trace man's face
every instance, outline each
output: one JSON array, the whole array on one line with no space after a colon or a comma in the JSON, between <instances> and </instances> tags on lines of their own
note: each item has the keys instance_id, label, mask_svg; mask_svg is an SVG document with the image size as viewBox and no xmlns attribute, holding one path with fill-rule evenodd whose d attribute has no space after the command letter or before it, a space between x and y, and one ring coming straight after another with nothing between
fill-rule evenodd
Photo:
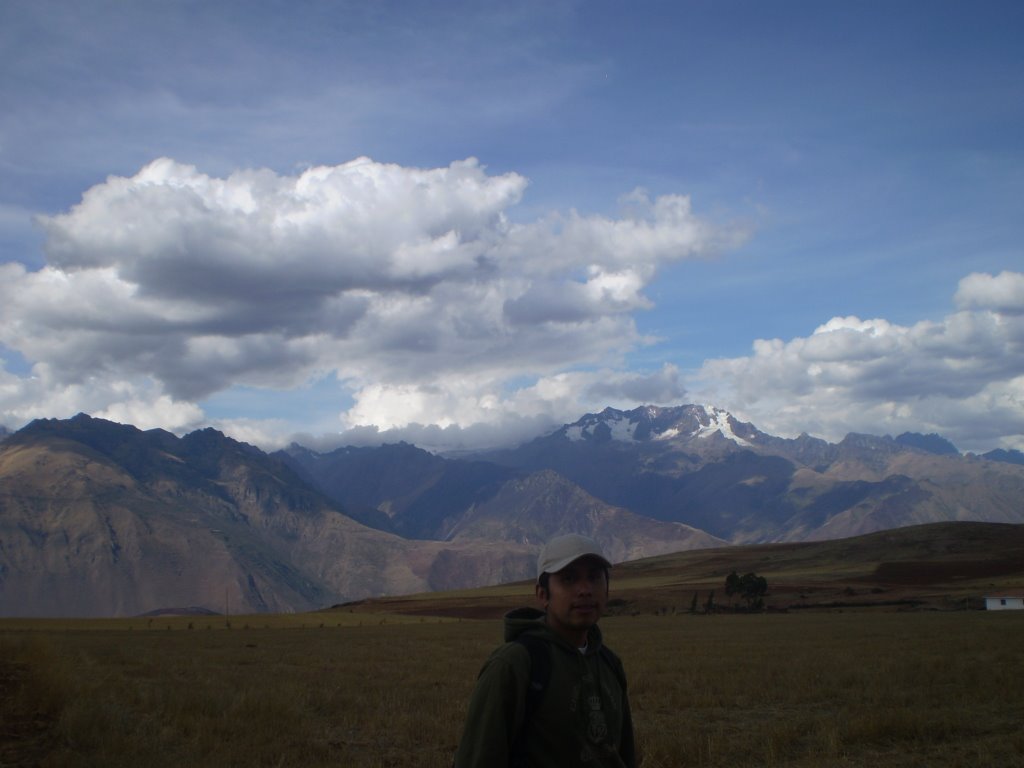
<instances>
[{"instance_id":1,"label":"man's face","mask_svg":"<svg viewBox=\"0 0 1024 768\"><path fill-rule=\"evenodd\" d=\"M608 582L605 567L598 559L587 556L577 560L549 577L549 588L546 593L538 586L538 596L545 604L548 625L557 632L579 646L585 645L587 630L598 622L606 607L608 596Z\"/></svg>"}]
</instances>

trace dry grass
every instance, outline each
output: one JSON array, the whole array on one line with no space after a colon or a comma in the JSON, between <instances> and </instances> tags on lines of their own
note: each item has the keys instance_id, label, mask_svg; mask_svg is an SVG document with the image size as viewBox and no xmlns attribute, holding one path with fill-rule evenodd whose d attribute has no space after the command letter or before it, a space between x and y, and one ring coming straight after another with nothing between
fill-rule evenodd
<instances>
[{"instance_id":1,"label":"dry grass","mask_svg":"<svg viewBox=\"0 0 1024 768\"><path fill-rule=\"evenodd\" d=\"M264 622L234 619L232 631L206 629L204 619L139 628L91 622L88 629L71 629L68 623L31 629L0 620L0 766L244 766L448 767L476 672L501 633L498 622L354 617L320 614ZM627 662L643 767L844 766L1023 766L1024 656L1019 649L1024 615L960 612L616 617L604 620L606 636Z\"/></svg>"},{"instance_id":2,"label":"dry grass","mask_svg":"<svg viewBox=\"0 0 1024 768\"><path fill-rule=\"evenodd\" d=\"M1024 766L1024 737L1018 725L1024 708L1024 689L1014 683L1024 671L1024 658L1015 647L1024 625L1024 616L960 613L919 613L722 616L649 621L642 640L628 632L620 643L626 657L632 656L632 692L645 768L678 766Z\"/></svg>"}]
</instances>

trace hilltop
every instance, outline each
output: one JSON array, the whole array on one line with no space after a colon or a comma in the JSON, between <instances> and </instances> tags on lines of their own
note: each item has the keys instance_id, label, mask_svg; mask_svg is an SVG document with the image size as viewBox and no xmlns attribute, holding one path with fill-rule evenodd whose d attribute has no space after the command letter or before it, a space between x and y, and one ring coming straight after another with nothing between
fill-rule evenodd
<instances>
[{"instance_id":1,"label":"hilltop","mask_svg":"<svg viewBox=\"0 0 1024 768\"><path fill-rule=\"evenodd\" d=\"M725 578L732 570L741 574L752 571L769 580L768 610L953 610L982 607L981 598L988 594L1024 593L1024 525L960 522L913 526L831 541L722 547L676 553L617 564L612 571L610 612L614 614L688 612L696 593L700 612L712 590L720 610L729 610L731 604L723 589ZM332 607L332 611L496 618L512 608L532 603L532 579L516 583L470 590L368 600Z\"/></svg>"}]
</instances>

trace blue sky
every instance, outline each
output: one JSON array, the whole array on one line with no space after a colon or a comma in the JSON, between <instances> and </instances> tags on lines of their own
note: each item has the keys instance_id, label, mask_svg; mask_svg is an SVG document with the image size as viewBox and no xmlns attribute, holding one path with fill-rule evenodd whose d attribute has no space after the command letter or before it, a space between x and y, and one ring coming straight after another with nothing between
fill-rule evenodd
<instances>
[{"instance_id":1,"label":"blue sky","mask_svg":"<svg viewBox=\"0 0 1024 768\"><path fill-rule=\"evenodd\" d=\"M466 448L518 441L607 405L711 403L778 435L939 432L965 450L1024 447L1024 47L1024 7L1015 2L700 2L375 2L43 2L0 4L0 344L0 423L15 429L33 418L89 414L181 432L208 424L269 449L294 438L315 445L405 439L432 448Z\"/></svg>"}]
</instances>

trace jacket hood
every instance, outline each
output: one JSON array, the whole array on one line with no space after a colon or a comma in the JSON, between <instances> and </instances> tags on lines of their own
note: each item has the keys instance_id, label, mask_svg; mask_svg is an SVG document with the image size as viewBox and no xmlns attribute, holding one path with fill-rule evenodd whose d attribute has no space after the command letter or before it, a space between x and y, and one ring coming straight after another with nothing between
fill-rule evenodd
<instances>
[{"instance_id":1,"label":"jacket hood","mask_svg":"<svg viewBox=\"0 0 1024 768\"><path fill-rule=\"evenodd\" d=\"M571 650L576 650L568 641L548 627L545 620L546 614L538 609L528 607L515 609L507 613L504 618L504 642L512 642L520 635L527 632L537 634ZM596 624L588 629L588 640L587 655L597 652L602 644L603 640L600 628Z\"/></svg>"}]
</instances>

